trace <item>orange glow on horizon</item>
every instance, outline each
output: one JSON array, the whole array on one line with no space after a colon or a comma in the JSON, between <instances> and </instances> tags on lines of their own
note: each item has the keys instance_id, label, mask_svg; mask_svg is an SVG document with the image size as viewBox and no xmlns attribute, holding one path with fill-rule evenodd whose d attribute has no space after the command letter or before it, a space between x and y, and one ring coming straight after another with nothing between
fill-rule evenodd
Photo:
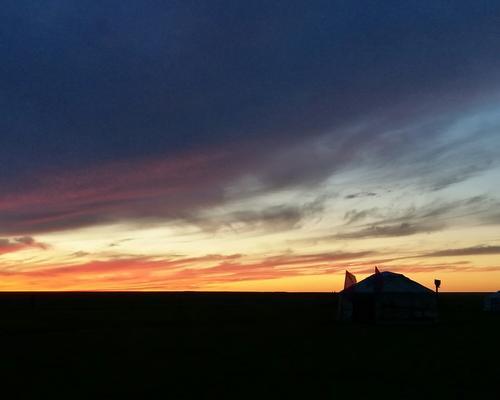
<instances>
[{"instance_id":1,"label":"orange glow on horizon","mask_svg":"<svg viewBox=\"0 0 500 400\"><path fill-rule=\"evenodd\" d=\"M261 259L248 259L240 255L211 255L200 257L170 259L141 257L125 259L114 259L75 264L53 266L21 271L1 270L0 290L5 291L244 291L333 292L342 290L345 268L355 274L359 281L373 273L373 264L368 260L334 263L339 254L289 255L269 257ZM379 269L401 273L431 289L435 278L443 280L441 292L492 292L499 289L500 277L500 268L473 268L469 265L425 266L377 264Z\"/></svg>"}]
</instances>

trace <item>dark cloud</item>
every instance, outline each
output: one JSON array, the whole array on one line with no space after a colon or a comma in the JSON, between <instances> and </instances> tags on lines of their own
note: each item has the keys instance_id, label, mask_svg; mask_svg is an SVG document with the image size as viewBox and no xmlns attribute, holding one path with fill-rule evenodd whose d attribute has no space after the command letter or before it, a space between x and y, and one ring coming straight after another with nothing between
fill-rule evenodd
<instances>
[{"instance_id":1,"label":"dark cloud","mask_svg":"<svg viewBox=\"0 0 500 400\"><path fill-rule=\"evenodd\" d=\"M12 238L13 239L5 238L0 238L0 255L19 251L31 248L37 248L43 250L50 248L47 244L36 241L33 237L25 236L24 237Z\"/></svg>"},{"instance_id":2,"label":"dark cloud","mask_svg":"<svg viewBox=\"0 0 500 400\"><path fill-rule=\"evenodd\" d=\"M345 196L346 199L352 199L366 197L372 197L377 196L377 193L371 192L360 192L351 194Z\"/></svg>"},{"instance_id":3,"label":"dark cloud","mask_svg":"<svg viewBox=\"0 0 500 400\"><path fill-rule=\"evenodd\" d=\"M437 91L450 93L443 100L448 103L480 84L498 66L496 37L499 8L491 3L471 6L464 1L443 13L442 7L434 5L374 5L320 1L312 4L301 1L273 2L256 1L249 5L223 1L216 4L176 1L167 4L147 3L138 6L134 1L121 1L120 5L88 4L85 8L75 1L52 1L44 7L35 7L29 2L17 1L4 8L1 24L5 44L2 71L6 79L5 91L8 98L4 134L10 144L4 155L13 161L12 152L20 150L21 142L29 142L16 166L55 164L85 164L138 156L160 155L204 146L244 140L250 135L263 139L273 135L273 141L286 142L345 123L368 113L377 113L408 98L426 100ZM351 143L370 141L370 137L359 137Z\"/></svg>"},{"instance_id":4,"label":"dark cloud","mask_svg":"<svg viewBox=\"0 0 500 400\"><path fill-rule=\"evenodd\" d=\"M344 220L346 221L346 225L349 225L363 220L370 217L374 217L378 215L378 208L370 208L372 209L361 210L359 211L355 209L350 211L346 212L344 216Z\"/></svg>"},{"instance_id":5,"label":"dark cloud","mask_svg":"<svg viewBox=\"0 0 500 400\"><path fill-rule=\"evenodd\" d=\"M458 262L438 263L414 263L406 264L391 263L380 267L381 270L389 270L393 272L404 273L402 274L413 273L429 272L438 273L459 272L463 273L472 272L500 272L500 266L493 266L489 267L473 265L465 261L456 261ZM351 268L351 270L357 273L373 273L373 267L367 267L362 266L361 268ZM432 285L432 280L427 285Z\"/></svg>"},{"instance_id":6,"label":"dark cloud","mask_svg":"<svg viewBox=\"0 0 500 400\"><path fill-rule=\"evenodd\" d=\"M483 224L490 225L500 225L500 214L496 211L500 205L494 208L496 209L491 212L482 216L481 221Z\"/></svg>"},{"instance_id":7,"label":"dark cloud","mask_svg":"<svg viewBox=\"0 0 500 400\"><path fill-rule=\"evenodd\" d=\"M500 6L489 2L456 2L452 8L441 4L360 4L356 2L304 1L201 2L183 1L137 3L130 0L82 5L79 1L53 0L41 6L30 1L16 0L5 2L0 19L0 34L3 43L0 76L2 86L0 134L0 233L7 235L30 234L126 220L176 220L196 215L198 210L229 201L225 188L248 174L255 176L263 192L292 187L313 187L335 172L366 164L378 171L379 181L421 177L421 186L435 191L469 178L489 167L493 155L474 152L457 167L450 169L467 144L442 140L446 128L467 110L474 110L496 94L500 63L498 43ZM265 211L244 210L230 217L247 225L292 227L301 222L302 209L279 208ZM384 223L387 228L413 222ZM482 129L474 137L485 137Z\"/></svg>"},{"instance_id":8,"label":"dark cloud","mask_svg":"<svg viewBox=\"0 0 500 400\"><path fill-rule=\"evenodd\" d=\"M477 246L475 247L459 248L442 250L429 253L419 256L422 257L446 257L463 256L486 255L495 255L500 254L500 246Z\"/></svg>"},{"instance_id":9,"label":"dark cloud","mask_svg":"<svg viewBox=\"0 0 500 400\"><path fill-rule=\"evenodd\" d=\"M390 225L375 225L352 232L342 233L335 235L335 238L342 239L357 239L377 237L391 237L408 236L420 233L427 233L440 230L444 227L440 224L431 224L427 225L419 224L413 224L408 222L404 222L400 224Z\"/></svg>"},{"instance_id":10,"label":"dark cloud","mask_svg":"<svg viewBox=\"0 0 500 400\"><path fill-rule=\"evenodd\" d=\"M433 182L429 188L433 191L438 191L446 188L454 184L462 182L468 179L477 175L481 172L487 169L492 165L492 160L484 160L483 163L479 162L473 165L469 165L458 169L453 174L449 174L446 176L439 176L435 177Z\"/></svg>"},{"instance_id":11,"label":"dark cloud","mask_svg":"<svg viewBox=\"0 0 500 400\"><path fill-rule=\"evenodd\" d=\"M109 244L108 247L117 247L121 245L121 244L132 240L131 238L126 238L124 239L118 240Z\"/></svg>"},{"instance_id":12,"label":"dark cloud","mask_svg":"<svg viewBox=\"0 0 500 400\"><path fill-rule=\"evenodd\" d=\"M451 201L435 201L420 207L412 207L404 209L385 209L375 208L364 210L351 210L345 214L346 225L351 225L368 217L378 219L373 222L359 225L349 230L325 237L325 239L358 239L376 237L391 237L408 236L423 233L427 233L439 231L451 226L466 224L471 219L477 223L487 214L496 208L496 202L486 196L475 196L467 199Z\"/></svg>"},{"instance_id":13,"label":"dark cloud","mask_svg":"<svg viewBox=\"0 0 500 400\"><path fill-rule=\"evenodd\" d=\"M48 245L41 243L37 241L32 237L28 236L23 236L25 237L21 237L15 238L12 240L14 244L15 243L23 245L27 247L37 247L43 249L47 249Z\"/></svg>"},{"instance_id":14,"label":"dark cloud","mask_svg":"<svg viewBox=\"0 0 500 400\"><path fill-rule=\"evenodd\" d=\"M403 174L416 177L417 183L423 190L436 192L465 181L478 175L496 165L496 160L492 150L489 146L497 141L498 137L489 129L484 129L483 122L475 126L470 126L466 139L457 139L447 138L446 143L433 147L430 142L418 152L418 158L413 160L408 159L406 165L401 162L401 170ZM494 130L498 130L500 123L497 119ZM482 142L478 137L488 138L487 142ZM403 152L403 156L408 156L407 152ZM410 167L414 171L407 171ZM447 135L443 135L443 140Z\"/></svg>"},{"instance_id":15,"label":"dark cloud","mask_svg":"<svg viewBox=\"0 0 500 400\"><path fill-rule=\"evenodd\" d=\"M42 176L37 185L24 193L13 195L5 195L0 203L0 232L7 234L28 234L32 232L44 232L77 228L84 226L127 220L146 220L160 218L174 220L181 217L188 210L194 212L201 207L221 202L224 196L222 183L234 175L235 171L226 168L224 163L228 159L217 155L206 156L201 155L185 155L173 159L153 160L131 163L114 163L107 166L75 171L62 172L55 177L49 174Z\"/></svg>"},{"instance_id":16,"label":"dark cloud","mask_svg":"<svg viewBox=\"0 0 500 400\"><path fill-rule=\"evenodd\" d=\"M243 229L268 228L275 230L291 229L297 226L308 213L306 208L305 210L298 207L288 206L275 206L259 211L241 211L229 214L211 221L203 221L197 220L197 225L214 226L218 227L223 226L227 226L232 229L238 230Z\"/></svg>"},{"instance_id":17,"label":"dark cloud","mask_svg":"<svg viewBox=\"0 0 500 400\"><path fill-rule=\"evenodd\" d=\"M90 255L91 253L86 252L82 251L78 251L73 253L72 252L71 257L75 257L79 258L80 257L84 257Z\"/></svg>"},{"instance_id":18,"label":"dark cloud","mask_svg":"<svg viewBox=\"0 0 500 400\"><path fill-rule=\"evenodd\" d=\"M280 205L272 206L259 210L244 210L213 216L194 215L184 218L182 222L188 222L208 231L216 231L222 229L229 229L238 232L243 232L249 230L258 230L273 231L288 230L298 228L303 221L316 216L320 217L324 209L323 204L325 198L321 197L314 201L295 206L289 205Z\"/></svg>"}]
</instances>

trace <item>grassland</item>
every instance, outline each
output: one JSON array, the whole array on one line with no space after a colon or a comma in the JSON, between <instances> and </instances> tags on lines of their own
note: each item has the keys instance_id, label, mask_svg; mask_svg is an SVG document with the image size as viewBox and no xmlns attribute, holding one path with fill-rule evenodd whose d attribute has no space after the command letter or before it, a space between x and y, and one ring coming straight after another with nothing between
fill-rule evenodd
<instances>
[{"instance_id":1,"label":"grassland","mask_svg":"<svg viewBox=\"0 0 500 400\"><path fill-rule=\"evenodd\" d=\"M442 294L440 298L441 322L434 326L382 326L341 324L335 321L336 296L332 294L244 293L0 293L1 376L3 388L14 387L12 398L23 398L29 392L33 398L101 398L120 397L181 399L196 398L380 398L495 398L500 392L500 317L481 312L482 294Z\"/></svg>"}]
</instances>

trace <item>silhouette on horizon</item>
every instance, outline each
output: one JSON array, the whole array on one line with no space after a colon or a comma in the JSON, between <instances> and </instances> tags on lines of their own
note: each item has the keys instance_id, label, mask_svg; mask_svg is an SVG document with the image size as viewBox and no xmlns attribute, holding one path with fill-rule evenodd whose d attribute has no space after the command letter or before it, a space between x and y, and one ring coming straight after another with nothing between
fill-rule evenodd
<instances>
[{"instance_id":1,"label":"silhouette on horizon","mask_svg":"<svg viewBox=\"0 0 500 400\"><path fill-rule=\"evenodd\" d=\"M375 273L361 281L357 283L354 275L346 270L345 289L339 293L338 314L338 319L342 321L371 322L380 323L432 323L437 322L438 316L437 297L435 292L401 274L386 271L381 272L375 266Z\"/></svg>"}]
</instances>

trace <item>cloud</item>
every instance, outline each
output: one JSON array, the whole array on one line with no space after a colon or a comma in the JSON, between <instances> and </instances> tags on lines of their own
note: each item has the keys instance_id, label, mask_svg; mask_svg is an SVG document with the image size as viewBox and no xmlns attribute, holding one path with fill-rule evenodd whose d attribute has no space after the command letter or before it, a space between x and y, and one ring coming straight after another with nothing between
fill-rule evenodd
<instances>
[{"instance_id":1,"label":"cloud","mask_svg":"<svg viewBox=\"0 0 500 400\"><path fill-rule=\"evenodd\" d=\"M496 5L473 13L460 4L444 16L439 7L387 6L369 7L307 4L295 1L285 14L278 4L237 5L229 1L213 7L177 3L144 7L139 14L133 2L125 1L118 14L112 6L90 6L83 10L71 3L54 5L26 14L22 5L12 6L0 18L0 24L9 33L4 56L5 104L0 158L12 173L1 173L0 235L28 235L117 222L149 222L196 221L215 230L214 222L203 220L206 210L229 203L236 197L255 194L247 187L229 196L227 189L250 175L256 179L258 190L269 193L283 189L318 190L330 176L365 169L373 173L370 181L398 183L410 181L426 191L438 191L482 173L494 165L498 120L482 112L497 94L499 63L496 50ZM222 226L291 229L300 225L306 214L300 206L278 205L269 210L245 209L222 217ZM383 223L376 233L402 231L401 226L420 226L410 220ZM375 191L348 193L346 200L375 196ZM463 14L468 16L468 36L463 37ZM467 125L466 139L455 134ZM380 16L395 15L380 25ZM348 224L361 222L361 212Z\"/></svg>"},{"instance_id":2,"label":"cloud","mask_svg":"<svg viewBox=\"0 0 500 400\"><path fill-rule=\"evenodd\" d=\"M359 211L355 209L350 211L346 212L344 216L344 220L346 221L346 225L349 225L363 220L370 217L377 216L378 214L378 208L370 208L372 209L368 209Z\"/></svg>"},{"instance_id":3,"label":"cloud","mask_svg":"<svg viewBox=\"0 0 500 400\"><path fill-rule=\"evenodd\" d=\"M265 231L269 232L295 229L299 228L302 222L323 213L325 197L320 197L313 201L297 205L290 205L286 204L264 207L260 210L243 210L209 216L201 214L186 217L184 221L191 223L206 231L214 232L219 230L226 229L239 233L251 230L254 231Z\"/></svg>"},{"instance_id":4,"label":"cloud","mask_svg":"<svg viewBox=\"0 0 500 400\"><path fill-rule=\"evenodd\" d=\"M198 257L124 257L71 264L57 265L22 271L4 267L0 269L0 287L14 286L23 290L31 289L46 290L52 289L63 290L93 290L148 289L181 290L208 288L214 284L249 280L272 279L295 276L320 275L333 273L336 263L340 269L347 263L362 260L377 254L368 250L357 252L339 252L308 254L285 254L273 256L251 257L239 254L225 255L214 254Z\"/></svg>"},{"instance_id":5,"label":"cloud","mask_svg":"<svg viewBox=\"0 0 500 400\"><path fill-rule=\"evenodd\" d=\"M458 5L444 15L439 5L391 5L363 6L353 3L343 5L294 1L284 14L282 5L265 2L242 6L228 0L220 2L217 7L181 2L145 5L139 10L133 1L124 1L118 12L113 6L94 5L82 9L73 2L56 2L27 14L22 0L5 10L0 22L7 34L4 93L10 100L5 109L6 118L2 130L9 145L0 147L0 158L20 168L19 175L48 164L59 166L100 164L112 157L119 159L177 154L203 147L217 147L253 136L256 142L280 144L296 142L305 136L340 128L367 115L378 115L395 108L393 119L426 107L440 114L467 99L480 89L494 91L499 63L496 53L496 33L498 6L491 4L471 12L470 6ZM340 133L337 138L347 152L346 158L355 151L357 144L370 143L372 148L380 144L367 131L350 141ZM12 138L29 139L30 146L23 146ZM33 48L44 49L40 54L32 52Z\"/></svg>"},{"instance_id":6,"label":"cloud","mask_svg":"<svg viewBox=\"0 0 500 400\"><path fill-rule=\"evenodd\" d=\"M353 199L367 197L373 197L377 196L377 193L373 192L360 192L351 194L345 196L345 199Z\"/></svg>"},{"instance_id":7,"label":"cloud","mask_svg":"<svg viewBox=\"0 0 500 400\"><path fill-rule=\"evenodd\" d=\"M248 208L220 216L220 221L211 220L206 211L214 207L222 206L240 198L247 198L284 189L296 189L321 193L325 179L354 165L357 157L378 139L378 135L368 136L364 132L359 135L333 134L324 146L315 139L305 141L299 146L290 145L272 152L260 152L257 145L205 149L199 152L184 153L164 158L135 159L130 161L116 161L101 165L64 171L44 170L37 172L37 181L12 191L7 190L0 201L0 233L6 235L31 235L44 232L68 230L86 226L126 221L143 223L150 221L174 222L181 221L200 224L204 229L216 230L220 226L238 226L244 229L289 229L299 226L303 219L313 216L312 206L289 204L274 205L267 209ZM409 215L394 219L389 217L365 227L361 235L391 235L401 232L428 230L430 225L419 221L425 215ZM375 209L348 211L345 216L346 224L358 223L369 217L378 217ZM234 187L250 173L259 184L250 189L240 185L238 190L230 192L229 188ZM374 198L375 191L347 194L348 199ZM374 150L371 157L389 157ZM449 202L441 207L463 207ZM408 175L414 176L421 171L417 168ZM438 214L442 211L436 208L427 210Z\"/></svg>"},{"instance_id":8,"label":"cloud","mask_svg":"<svg viewBox=\"0 0 500 400\"><path fill-rule=\"evenodd\" d=\"M489 213L485 213L481 218L481 222L486 225L500 225L500 213L496 212L497 211L493 210Z\"/></svg>"},{"instance_id":9,"label":"cloud","mask_svg":"<svg viewBox=\"0 0 500 400\"><path fill-rule=\"evenodd\" d=\"M45 250L49 248L49 245L36 241L33 237L25 236L11 239L5 238L0 238L0 255L34 248Z\"/></svg>"},{"instance_id":10,"label":"cloud","mask_svg":"<svg viewBox=\"0 0 500 400\"><path fill-rule=\"evenodd\" d=\"M437 231L442 229L444 225L438 224L431 224L427 225L419 224L415 224L404 222L400 224L390 225L374 225L354 232L342 233L335 235L335 238L342 239L358 239L380 237L397 237L414 235L420 233L427 233Z\"/></svg>"},{"instance_id":11,"label":"cloud","mask_svg":"<svg viewBox=\"0 0 500 400\"><path fill-rule=\"evenodd\" d=\"M424 254L418 257L448 257L461 256L484 255L495 255L500 254L500 246L474 246L476 247L459 248L442 250Z\"/></svg>"},{"instance_id":12,"label":"cloud","mask_svg":"<svg viewBox=\"0 0 500 400\"><path fill-rule=\"evenodd\" d=\"M72 252L71 257L75 257L78 258L87 256L91 254L91 253L83 251L78 251L73 253Z\"/></svg>"},{"instance_id":13,"label":"cloud","mask_svg":"<svg viewBox=\"0 0 500 400\"><path fill-rule=\"evenodd\" d=\"M164 257L142 256L124 256L78 263L79 254L74 254L75 262L51 265L46 265L19 270L19 266L2 263L0 267L0 289L7 290L208 290L219 285L250 281L312 276L324 276L343 273L345 269L362 274L373 273L373 268L376 264L380 269L404 273L431 272L500 272L500 267L474 265L467 261L461 261L431 264L427 262L403 263L398 262L410 257L393 257L372 251L338 251L300 254L288 253L273 255L254 256L241 254L209 254L197 257L177 256Z\"/></svg>"},{"instance_id":14,"label":"cloud","mask_svg":"<svg viewBox=\"0 0 500 400\"><path fill-rule=\"evenodd\" d=\"M34 232L47 232L126 220L145 220L159 218L174 220L188 211L194 212L199 208L222 201L224 194L221 182L225 182L233 173L222 165L228 159L220 154L195 154L166 159L114 163L104 166L81 170L46 174L39 179L36 187L32 187L20 193L7 193L0 201L0 232L7 234L28 234Z\"/></svg>"},{"instance_id":15,"label":"cloud","mask_svg":"<svg viewBox=\"0 0 500 400\"><path fill-rule=\"evenodd\" d=\"M88 226L126 221L140 223L157 222L186 223L195 224L206 230L217 230L225 227L238 230L280 230L295 228L306 218L321 214L325 197L319 194L316 200L299 204L284 204L272 205L261 209L253 207L224 213L215 218L205 211L245 196L245 188L229 196L228 187L240 177L255 160L249 161L246 155L226 148L215 152L186 154L165 159L139 160L132 162L118 162L82 170L71 170L54 175L51 170L39 179L36 186L30 186L29 191L7 194L0 201L0 232L7 234L25 234L68 230ZM225 166L229 163L233 164L231 169ZM260 195L261 191L249 195ZM267 187L262 191L267 192Z\"/></svg>"},{"instance_id":16,"label":"cloud","mask_svg":"<svg viewBox=\"0 0 500 400\"><path fill-rule=\"evenodd\" d=\"M500 271L500 267L485 267L475 266L468 263L459 261L454 263L438 263L440 264L433 263L432 264L426 263L404 263L406 264L391 263L377 267L382 271L386 270L388 271L406 274L411 273L434 272L438 273L441 272L445 273L452 272L481 272ZM362 266L359 268L351 268L352 272L363 274L373 274L373 266L366 267Z\"/></svg>"},{"instance_id":17,"label":"cloud","mask_svg":"<svg viewBox=\"0 0 500 400\"><path fill-rule=\"evenodd\" d=\"M423 233L429 233L443 230L450 226L470 223L471 218L476 223L494 208L495 201L486 196L475 196L469 198L450 201L435 201L419 207L411 207L404 209L387 209L375 208L364 210L351 210L345 214L346 225L350 225L369 217L374 218L378 217L378 221L360 225L354 228L327 237L331 239L359 239L379 237L397 237L408 236Z\"/></svg>"}]
</instances>

